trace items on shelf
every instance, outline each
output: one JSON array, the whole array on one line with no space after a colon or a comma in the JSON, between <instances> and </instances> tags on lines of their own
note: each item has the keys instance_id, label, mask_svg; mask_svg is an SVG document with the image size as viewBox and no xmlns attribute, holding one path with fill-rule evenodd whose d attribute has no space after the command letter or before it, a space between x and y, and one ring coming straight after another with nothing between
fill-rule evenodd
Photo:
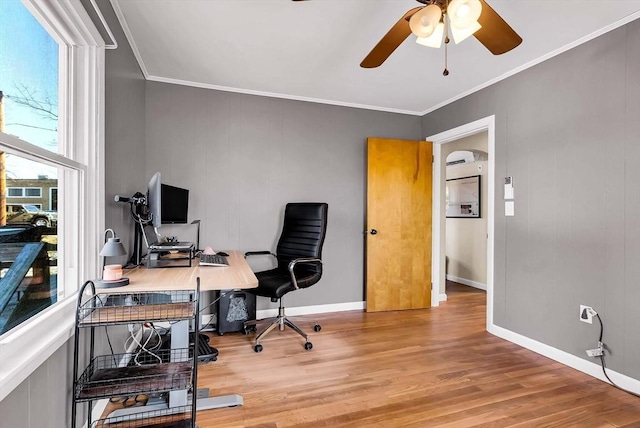
<instances>
[{"instance_id":1,"label":"items on shelf","mask_svg":"<svg viewBox=\"0 0 640 428\"><path fill-rule=\"evenodd\" d=\"M145 411L144 407L137 408L135 413L92 421L92 402L97 399L163 393L171 391L187 390L194 394L197 382L198 345L189 342L188 348L148 350L144 352L94 356L95 328L140 323L191 321L195 325L194 334L199 335L198 309L199 305L199 280L194 290L182 291L171 290L138 293L125 291L113 292L102 290L97 294L93 281L87 281L80 289L76 314L74 346L74 385L72 397L72 428L77 424L77 406L87 402L88 427L102 426L117 422L119 427L134 427L154 426L159 423L182 427L195 427L196 399L188 406L179 406ZM80 329L89 328L89 345L85 348L80 348ZM89 362L83 372L79 374L79 357L83 350L87 353Z\"/></svg>"}]
</instances>

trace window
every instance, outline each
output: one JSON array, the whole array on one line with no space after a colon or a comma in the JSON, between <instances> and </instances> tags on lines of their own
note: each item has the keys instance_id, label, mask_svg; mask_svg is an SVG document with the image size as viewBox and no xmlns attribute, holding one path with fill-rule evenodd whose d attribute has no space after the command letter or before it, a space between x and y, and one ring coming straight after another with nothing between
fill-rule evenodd
<instances>
[{"instance_id":1,"label":"window","mask_svg":"<svg viewBox=\"0 0 640 428\"><path fill-rule=\"evenodd\" d=\"M25 196L26 197L40 198L42 195L42 189L40 188L24 188Z\"/></svg>"},{"instance_id":2,"label":"window","mask_svg":"<svg viewBox=\"0 0 640 428\"><path fill-rule=\"evenodd\" d=\"M37 147L58 152L58 94L59 90L58 67L59 45L18 0L0 2L0 15L4 18L0 48L3 53L0 63L0 89L3 95L3 131L27 143L30 152ZM57 302L58 293L57 282L57 232L48 215L40 210L42 203L16 204L10 211L3 197L0 218L0 227L3 232L0 236L0 334L5 333ZM44 175L58 176L58 168L41 161L34 161L21 154L5 153L0 157L0 173L5 175L0 183L5 182L7 175L16 180L35 180ZM7 190L7 197L33 199L42 197L42 187L12 187Z\"/></svg>"},{"instance_id":3,"label":"window","mask_svg":"<svg viewBox=\"0 0 640 428\"><path fill-rule=\"evenodd\" d=\"M0 163L5 165L7 188L0 191L0 215L5 224L0 226L0 260L0 290L0 401L72 336L76 293L83 280L97 276L98 254L104 227L104 189L99 185L104 180L102 95L104 90L104 42L79 1L45 2L38 0L0 0L0 86L4 128L0 130ZM18 270L3 246L11 239L27 264L21 263ZM8 213L23 215L16 222L9 222ZM43 207L55 207L55 214L42 210ZM26 293L33 293L29 303L23 298Z\"/></svg>"},{"instance_id":4,"label":"window","mask_svg":"<svg viewBox=\"0 0 640 428\"><path fill-rule=\"evenodd\" d=\"M42 198L42 188L21 188L11 187L7 189L7 197L15 197L36 198ZM6 159L4 164L7 165Z\"/></svg>"}]
</instances>

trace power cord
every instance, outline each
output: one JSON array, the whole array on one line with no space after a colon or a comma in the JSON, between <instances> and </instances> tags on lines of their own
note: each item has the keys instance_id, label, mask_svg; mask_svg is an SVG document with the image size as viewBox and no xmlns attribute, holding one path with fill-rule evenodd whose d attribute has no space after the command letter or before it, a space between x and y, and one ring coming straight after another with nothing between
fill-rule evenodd
<instances>
[{"instance_id":1,"label":"power cord","mask_svg":"<svg viewBox=\"0 0 640 428\"><path fill-rule=\"evenodd\" d=\"M162 345L162 339L160 334L152 324L150 324L149 333L146 339L143 343L136 338L136 333L135 335L132 328L130 331L130 337L126 340L124 345L125 351L134 343L137 345L137 350L134 357L134 363L139 366L143 364L149 364L149 362L141 362L140 360L141 356L147 354L156 359L158 363L162 363L162 358L154 352L160 349ZM157 338L157 342L152 346L148 348L149 344L154 336L154 333ZM140 327L142 333L142 337L144 340L144 323Z\"/></svg>"},{"instance_id":2,"label":"power cord","mask_svg":"<svg viewBox=\"0 0 640 428\"><path fill-rule=\"evenodd\" d=\"M603 351L599 356L603 372L604 375L611 385L633 396L640 397L640 395L634 392L621 387L611 380L606 371L606 367L604 355ZM594 311L597 318L600 324L600 332L598 342L599 346L604 346L602 341L604 328L603 327L603 322L601 318L598 313Z\"/></svg>"}]
</instances>

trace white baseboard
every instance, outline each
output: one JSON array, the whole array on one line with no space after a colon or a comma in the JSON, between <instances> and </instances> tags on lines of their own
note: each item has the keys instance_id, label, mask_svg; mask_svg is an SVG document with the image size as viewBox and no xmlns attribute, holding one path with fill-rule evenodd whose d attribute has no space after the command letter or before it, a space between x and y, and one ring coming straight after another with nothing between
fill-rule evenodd
<instances>
[{"instance_id":1,"label":"white baseboard","mask_svg":"<svg viewBox=\"0 0 640 428\"><path fill-rule=\"evenodd\" d=\"M540 342L498 326L494 325L489 327L489 332L503 339L516 344L561 363L596 378L609 383L602 372L602 368L598 361L597 363L591 362ZM640 393L640 380L607 369L607 373L611 380L619 386L635 393Z\"/></svg>"},{"instance_id":2,"label":"white baseboard","mask_svg":"<svg viewBox=\"0 0 640 428\"><path fill-rule=\"evenodd\" d=\"M446 274L446 279L452 281L457 282L461 284L469 286L486 291L488 289L487 288L486 284L481 283L463 278L456 277L456 276Z\"/></svg>"},{"instance_id":3,"label":"white baseboard","mask_svg":"<svg viewBox=\"0 0 640 428\"><path fill-rule=\"evenodd\" d=\"M440 302L447 301L448 299L447 294L443 293L438 295L438 301Z\"/></svg>"},{"instance_id":4,"label":"white baseboard","mask_svg":"<svg viewBox=\"0 0 640 428\"><path fill-rule=\"evenodd\" d=\"M109 399L101 399L94 403L92 407L92 425L96 421L102 418L104 412L108 403L109 403ZM92 428L87 426L87 422L86 420L82 428Z\"/></svg>"},{"instance_id":5,"label":"white baseboard","mask_svg":"<svg viewBox=\"0 0 640 428\"><path fill-rule=\"evenodd\" d=\"M290 316L296 316L318 314L322 313L339 312L357 310L365 310L365 304L364 300L359 302L352 302L332 304L297 307L286 307L286 314ZM258 310L256 314L257 319L262 319L278 316L278 309L276 308L269 309Z\"/></svg>"}]
</instances>

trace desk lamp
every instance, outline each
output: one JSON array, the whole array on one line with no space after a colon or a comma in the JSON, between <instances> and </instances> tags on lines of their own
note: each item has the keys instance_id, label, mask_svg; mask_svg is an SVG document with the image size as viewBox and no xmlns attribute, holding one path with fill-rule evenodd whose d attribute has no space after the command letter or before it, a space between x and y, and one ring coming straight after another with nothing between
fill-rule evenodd
<instances>
[{"instance_id":1,"label":"desk lamp","mask_svg":"<svg viewBox=\"0 0 640 428\"><path fill-rule=\"evenodd\" d=\"M106 265L106 258L126 255L126 251L120 240L112 229L107 229L105 232L105 243L99 255L103 257L103 277L94 281L97 288L112 288L124 286L129 284L129 279L122 277L122 265ZM110 232L112 237L107 238Z\"/></svg>"}]
</instances>

